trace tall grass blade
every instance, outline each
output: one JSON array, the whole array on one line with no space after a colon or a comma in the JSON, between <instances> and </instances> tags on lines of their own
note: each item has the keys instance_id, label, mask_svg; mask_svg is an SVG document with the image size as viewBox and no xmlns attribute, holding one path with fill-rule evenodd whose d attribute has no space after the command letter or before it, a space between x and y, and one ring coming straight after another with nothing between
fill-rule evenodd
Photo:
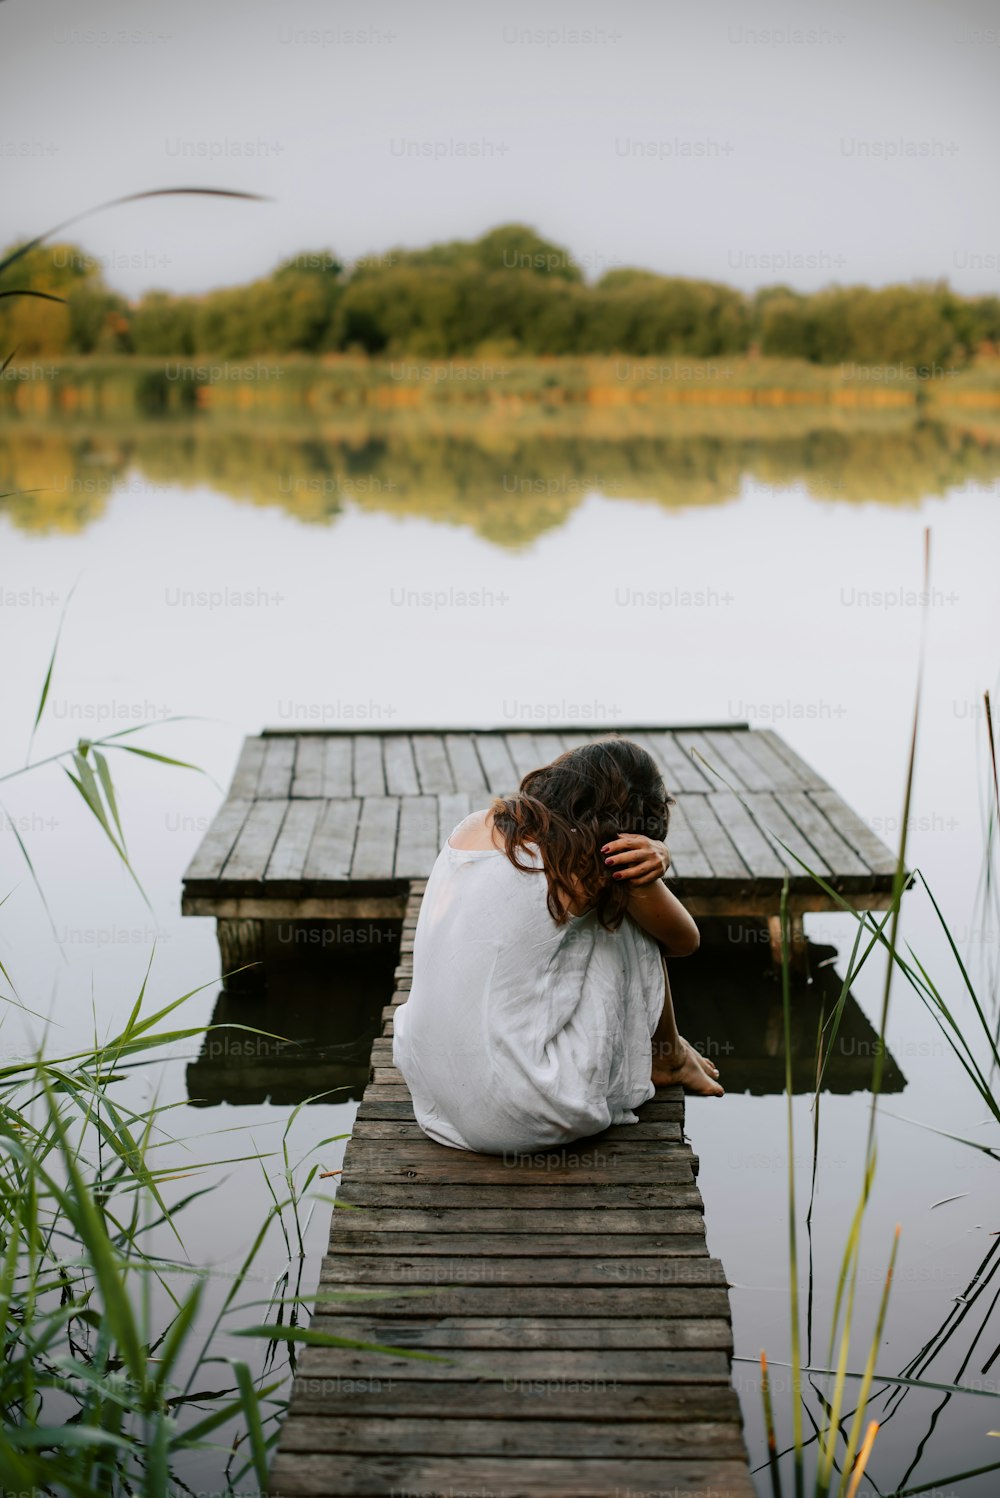
<instances>
[{"instance_id":1,"label":"tall grass blade","mask_svg":"<svg viewBox=\"0 0 1000 1498\"><path fill-rule=\"evenodd\" d=\"M56 659L68 608L75 589L75 583L64 602L57 628L52 650L44 679L41 693L30 735L26 758L26 767L30 764L31 754L35 736L47 703Z\"/></svg>"},{"instance_id":2,"label":"tall grass blade","mask_svg":"<svg viewBox=\"0 0 1000 1498\"><path fill-rule=\"evenodd\" d=\"M760 1354L761 1378L761 1388L768 1453L768 1462L774 1498L782 1498L782 1490L777 1455L777 1443L766 1355L763 1349Z\"/></svg>"},{"instance_id":3,"label":"tall grass blade","mask_svg":"<svg viewBox=\"0 0 1000 1498\"><path fill-rule=\"evenodd\" d=\"M844 1461L844 1472L840 1488L842 1493L858 1447L865 1412L872 1382L886 1316L901 1228L897 1226L875 1327L864 1372ZM852 1480L847 1498L853 1498L865 1459L865 1446L870 1447L867 1434L860 1453L857 1481ZM874 1433L870 1425L868 1434L874 1439Z\"/></svg>"},{"instance_id":4,"label":"tall grass blade","mask_svg":"<svg viewBox=\"0 0 1000 1498\"><path fill-rule=\"evenodd\" d=\"M848 1492L847 1498L855 1498L876 1438L879 1428L878 1422L873 1420L869 1424L855 1470L853 1474Z\"/></svg>"},{"instance_id":5,"label":"tall grass blade","mask_svg":"<svg viewBox=\"0 0 1000 1498\"><path fill-rule=\"evenodd\" d=\"M250 192L200 187L171 187L133 193L109 201L68 218L14 250L0 262L0 275L13 264L39 246L53 235L61 232L86 218L115 207L145 199L169 196L208 196L258 201L268 201L264 196ZM16 293L0 291L0 295L11 295Z\"/></svg>"},{"instance_id":6,"label":"tall grass blade","mask_svg":"<svg viewBox=\"0 0 1000 1498\"><path fill-rule=\"evenodd\" d=\"M239 1360L232 1364L237 1379L255 1475L262 1491L268 1487L268 1472L267 1449L262 1426L256 1392L248 1366Z\"/></svg>"}]
</instances>

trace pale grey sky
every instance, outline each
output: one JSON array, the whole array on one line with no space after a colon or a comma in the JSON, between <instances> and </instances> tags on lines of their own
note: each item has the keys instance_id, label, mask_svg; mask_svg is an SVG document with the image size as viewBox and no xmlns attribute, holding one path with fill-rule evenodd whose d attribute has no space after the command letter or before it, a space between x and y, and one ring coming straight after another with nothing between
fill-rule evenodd
<instances>
[{"instance_id":1,"label":"pale grey sky","mask_svg":"<svg viewBox=\"0 0 1000 1498\"><path fill-rule=\"evenodd\" d=\"M4 0L0 12L4 244L112 196L153 186L218 185L268 193L267 205L160 200L113 211L73 231L114 285L132 296L153 285L188 291L250 279L296 251L331 247L348 260L397 245L476 235L502 221L523 220L568 248L592 276L621 263L721 280L746 288L783 280L806 290L826 283L947 278L960 291L1000 291L1000 203L995 162L1000 116L1000 12L991 0L841 0L831 5L710 0L706 3L432 0Z\"/></svg>"}]
</instances>

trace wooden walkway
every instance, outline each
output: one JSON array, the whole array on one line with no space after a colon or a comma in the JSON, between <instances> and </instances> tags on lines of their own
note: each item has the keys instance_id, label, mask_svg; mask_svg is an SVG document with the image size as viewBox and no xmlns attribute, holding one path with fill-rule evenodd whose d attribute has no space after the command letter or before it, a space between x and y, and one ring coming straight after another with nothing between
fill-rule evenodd
<instances>
[{"instance_id":1,"label":"wooden walkway","mask_svg":"<svg viewBox=\"0 0 1000 1498\"><path fill-rule=\"evenodd\" d=\"M537 1498L753 1498L738 1400L729 1378L732 1337L727 1283L721 1264L708 1256L695 1157L683 1139L684 1102L680 1088L665 1089L640 1110L640 1124L618 1127L560 1152L504 1158L450 1150L425 1139L415 1122L406 1087L391 1062L392 1018L411 987L413 933L424 883L413 881L408 894L397 983L344 1163L329 1248L320 1274L320 1293L365 1297L319 1301L312 1326L331 1334L404 1351L308 1347L302 1355L270 1480L272 1498L416 1498Z\"/></svg>"},{"instance_id":2,"label":"wooden walkway","mask_svg":"<svg viewBox=\"0 0 1000 1498\"><path fill-rule=\"evenodd\" d=\"M277 919L400 919L410 879L426 877L446 836L465 813L517 788L521 776L573 745L608 733L609 729L533 732L518 730L411 730L307 733L272 730L246 741L226 800L184 877L183 913L216 916L225 970L257 961L262 954L261 921ZM740 726L663 729L622 725L611 730L643 744L656 759L676 804L670 817L671 885L696 917L776 918L783 876L789 874L790 908L799 924L803 912L836 907L775 837L858 909L888 908L896 857L821 777L774 732Z\"/></svg>"}]
</instances>

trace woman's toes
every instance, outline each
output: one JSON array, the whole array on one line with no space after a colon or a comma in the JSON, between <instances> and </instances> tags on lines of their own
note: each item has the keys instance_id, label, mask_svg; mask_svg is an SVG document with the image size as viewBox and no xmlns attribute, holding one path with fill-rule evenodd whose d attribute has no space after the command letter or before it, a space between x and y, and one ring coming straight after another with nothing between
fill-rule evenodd
<instances>
[{"instance_id":1,"label":"woman's toes","mask_svg":"<svg viewBox=\"0 0 1000 1498\"><path fill-rule=\"evenodd\" d=\"M706 1074L714 1078L719 1076L719 1072L717 1066L706 1056L699 1051L690 1042L684 1041L684 1044L691 1056L698 1064Z\"/></svg>"}]
</instances>

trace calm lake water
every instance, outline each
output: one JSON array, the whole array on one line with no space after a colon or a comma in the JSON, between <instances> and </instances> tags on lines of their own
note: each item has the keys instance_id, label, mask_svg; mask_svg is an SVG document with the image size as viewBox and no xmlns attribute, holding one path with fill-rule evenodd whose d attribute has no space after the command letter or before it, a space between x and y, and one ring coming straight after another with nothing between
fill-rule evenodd
<instances>
[{"instance_id":1,"label":"calm lake water","mask_svg":"<svg viewBox=\"0 0 1000 1498\"><path fill-rule=\"evenodd\" d=\"M994 1021L999 919L981 889L987 780L982 690L996 686L999 441L988 431L890 421L852 424L803 413L751 418L686 413L661 428L620 426L432 419L346 427L211 422L92 427L9 424L0 437L0 490L36 488L0 508L0 616L5 666L2 768L21 765L63 602L76 585L35 757L143 720L157 725L135 742L203 766L215 780L124 756L116 766L131 857L153 903L148 911L59 769L41 769L4 786L5 819L16 819L51 906L62 954L9 831L4 839L0 956L28 1004L51 1017L46 1044L54 1054L112 1033L131 1008L154 947L150 1007L204 985L186 1004L188 1023L208 1022L220 996L213 922L179 917L180 877L218 805L244 736L264 726L439 725L745 721L774 727L893 845L898 835L922 618L927 628L926 680L908 855L933 887ZM896 1223L902 1230L896 1279L877 1369L999 1391L1000 1164L929 1129L997 1146L1000 1134L918 996L899 979L893 992L876 1187L867 1220L851 1367L861 1369ZM765 1460L756 1359L764 1347L773 1366L780 1441L788 1441L787 1145L778 991L767 975L766 950L748 944L730 953L710 1011L685 997L705 956L675 966L688 1036L715 1051L729 1095L688 1104L688 1131L700 1161L710 1244L733 1284L736 1370L755 1465ZM389 947L371 980L337 955L275 969L278 1010L323 1052L315 1072L283 1068L270 1098L254 1053L227 1068L176 1049L128 1083L135 1095L177 1102L161 1157L185 1166L278 1149L296 1096L364 1075L363 1053L393 965ZM871 1059L884 973L873 959L853 988L857 1006L821 1109L818 1184L812 1219L811 1362L824 1366L837 1265L861 1181ZM883 1418L866 1490L888 1494L996 1460L1000 1406L985 1398L910 1390L872 1407ZM209 1269L216 1304L270 1202L261 1165L228 1164L205 1174L221 1184L180 1219L191 1264ZM971 1014L960 977L925 895L907 896L902 932L964 1020ZM354 1109L348 1100L305 1107L290 1126L291 1156L336 1170ZM803 1213L811 1171L813 1009L802 1023L794 1159ZM848 917L813 916L806 931L842 973L854 930ZM252 1299L265 1300L289 1263L279 1232L269 1235ZM309 1218L304 1288L313 1286L330 1216L322 1201ZM8 1008L1 1049L20 1056L42 1031ZM194 1488L217 1489L224 1458L208 1456L181 1471ZM924 527L933 535L932 590L926 612L919 605ZM938 1492L995 1493L995 1472ZM227 1339L218 1350L246 1357L248 1343Z\"/></svg>"}]
</instances>

